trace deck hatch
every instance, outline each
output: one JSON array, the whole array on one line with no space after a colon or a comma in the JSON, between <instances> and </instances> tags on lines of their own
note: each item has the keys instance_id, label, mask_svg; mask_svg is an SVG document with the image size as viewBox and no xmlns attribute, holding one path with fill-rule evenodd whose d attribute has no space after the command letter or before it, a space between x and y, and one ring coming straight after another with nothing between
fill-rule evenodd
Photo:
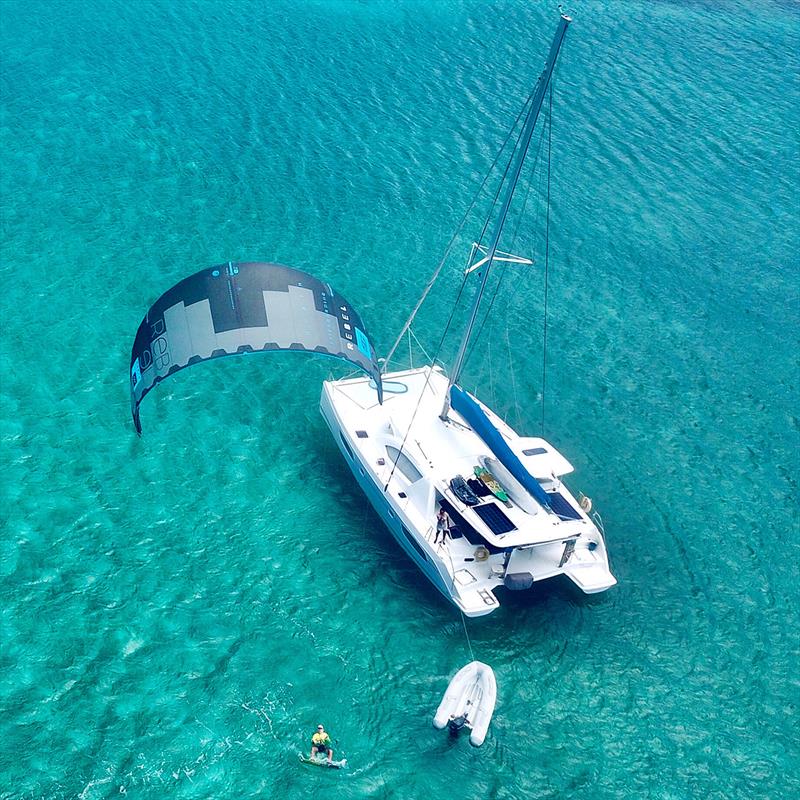
<instances>
[{"instance_id":1,"label":"deck hatch","mask_svg":"<svg viewBox=\"0 0 800 800\"><path fill-rule=\"evenodd\" d=\"M422 474L413 462L399 449L391 445L387 445L386 450L387 454L393 465L393 469L397 469L409 482L413 483L422 478Z\"/></svg>"}]
</instances>

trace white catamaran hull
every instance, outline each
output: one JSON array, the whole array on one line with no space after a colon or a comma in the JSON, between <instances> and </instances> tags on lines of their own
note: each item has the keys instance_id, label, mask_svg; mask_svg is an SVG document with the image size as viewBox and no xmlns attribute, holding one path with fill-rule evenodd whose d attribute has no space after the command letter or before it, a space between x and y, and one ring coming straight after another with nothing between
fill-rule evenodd
<instances>
[{"instance_id":1,"label":"white catamaran hull","mask_svg":"<svg viewBox=\"0 0 800 800\"><path fill-rule=\"evenodd\" d=\"M384 403L380 405L368 377L324 382L320 409L352 474L398 543L436 588L469 617L488 615L500 605L495 593L496 588L527 589L539 581L563 573L586 593L602 591L617 583L609 569L602 533L556 475L572 471L567 461L543 440L520 437L492 414L492 423L520 454L550 497L557 496L567 519L544 507L526 510L510 501L502 505L492 496L482 498L476 509L461 501L449 484L457 476L471 478L475 467L494 455L454 411L446 423L437 414L448 382L439 370L425 367L384 376ZM435 543L435 520L438 508L444 505L453 522L453 535L443 543ZM536 455L524 457L526 450Z\"/></svg>"}]
</instances>

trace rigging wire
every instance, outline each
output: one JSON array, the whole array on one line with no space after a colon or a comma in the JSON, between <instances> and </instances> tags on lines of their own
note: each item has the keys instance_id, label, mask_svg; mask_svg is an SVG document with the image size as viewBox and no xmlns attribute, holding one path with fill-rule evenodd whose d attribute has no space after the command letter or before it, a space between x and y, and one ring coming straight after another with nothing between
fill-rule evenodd
<instances>
[{"instance_id":1,"label":"rigging wire","mask_svg":"<svg viewBox=\"0 0 800 800\"><path fill-rule=\"evenodd\" d=\"M390 350L384 362L384 370L390 361L402 339L439 276L459 235L491 175L500 159L518 124L520 119L530 113L529 106L532 102L536 87L535 86L526 99L497 154L463 215L426 287ZM496 203L497 195L492 204L492 210ZM504 177L508 170L508 164L504 173ZM517 139L519 143L520 132Z\"/></svg>"},{"instance_id":2,"label":"rigging wire","mask_svg":"<svg viewBox=\"0 0 800 800\"><path fill-rule=\"evenodd\" d=\"M492 214L497 205L498 199L514 159L514 155L521 140L528 119L533 110L531 105L527 113L509 157L502 175L500 179L476 245L481 246L490 222ZM468 280L469 272L464 273L459 291L436 351L437 358L443 344L453 319L459 301ZM515 127L523 113L520 113L515 121ZM526 105L532 97L532 92ZM484 268L489 268L488 263ZM506 140L510 138L510 133Z\"/></svg>"},{"instance_id":3,"label":"rigging wire","mask_svg":"<svg viewBox=\"0 0 800 800\"><path fill-rule=\"evenodd\" d=\"M523 204L521 208L514 233L508 249L512 249L518 234L531 191L536 168L541 154L544 137L544 127L543 128L539 140ZM500 276L496 284L487 309L482 319L476 335L473 340L475 342L480 341L485 326L491 314L493 306L506 276L509 265L504 262L500 272ZM468 363L470 357L474 351L474 344L465 359L464 366ZM513 297L516 292L511 295Z\"/></svg>"},{"instance_id":4,"label":"rigging wire","mask_svg":"<svg viewBox=\"0 0 800 800\"><path fill-rule=\"evenodd\" d=\"M425 348L411 328L409 330L409 335L417 345L427 360L433 365L435 362L427 352Z\"/></svg>"},{"instance_id":5,"label":"rigging wire","mask_svg":"<svg viewBox=\"0 0 800 800\"><path fill-rule=\"evenodd\" d=\"M532 105L525 115L525 120L519 131L516 142L512 150L498 185L488 213L484 222L477 244L481 247L485 235L491 220L492 213L496 207L501 192L512 164L514 155L518 147L527 123L530 116L533 111ZM530 99L534 95L531 92ZM515 126L520 117L518 116ZM490 266L488 263L485 268Z\"/></svg>"},{"instance_id":6,"label":"rigging wire","mask_svg":"<svg viewBox=\"0 0 800 800\"><path fill-rule=\"evenodd\" d=\"M494 387L494 377L493 362L491 350L491 338L489 338L487 342L489 369L489 375L490 395L493 409L497 405Z\"/></svg>"},{"instance_id":7,"label":"rigging wire","mask_svg":"<svg viewBox=\"0 0 800 800\"><path fill-rule=\"evenodd\" d=\"M521 428L521 418L518 399L512 352L508 325L506 321L506 340L508 349L509 369L511 380L517 429Z\"/></svg>"},{"instance_id":8,"label":"rigging wire","mask_svg":"<svg viewBox=\"0 0 800 800\"><path fill-rule=\"evenodd\" d=\"M500 193L512 164L515 153L521 139L527 121L532 111L532 104L525 115L525 120L520 128L516 141L509 156L496 190L477 243L481 245L490 221L491 216L497 204ZM465 272L462 278L460 287L435 353L435 358L438 358L451 325L462 294L466 286L469 273ZM483 181L479 193L485 185L501 154L510 139L513 132L533 96L532 91L518 115L498 154ZM467 214L477 201L477 194L468 210ZM454 236L445 252L448 253L454 241ZM418 309L422 301L417 304ZM461 224L463 227L464 219ZM432 282L428 285L432 286Z\"/></svg>"},{"instance_id":9,"label":"rigging wire","mask_svg":"<svg viewBox=\"0 0 800 800\"><path fill-rule=\"evenodd\" d=\"M536 88L534 87L525 102L479 189L447 247L444 255L410 317L384 363L384 369L405 332L410 326L416 314L436 280L457 237L484 186L523 115L526 119L521 126L505 167L481 233L479 244L482 240L488 227L490 217L496 205L501 189L504 184L525 129L525 125L533 111L532 101ZM427 376L397 454L392 464L392 468L383 489L386 492L396 470L423 399L429 385L432 368ZM436 363L453 320L461 297L466 286L469 273L465 272L455 300L432 361L431 368Z\"/></svg>"}]
</instances>

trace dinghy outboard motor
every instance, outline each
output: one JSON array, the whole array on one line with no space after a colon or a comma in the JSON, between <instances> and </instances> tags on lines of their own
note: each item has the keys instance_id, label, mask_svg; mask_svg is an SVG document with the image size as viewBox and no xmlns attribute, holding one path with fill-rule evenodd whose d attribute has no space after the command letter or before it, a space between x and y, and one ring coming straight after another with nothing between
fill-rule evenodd
<instances>
[{"instance_id":1,"label":"dinghy outboard motor","mask_svg":"<svg viewBox=\"0 0 800 800\"><path fill-rule=\"evenodd\" d=\"M460 715L460 716L452 718L448 721L448 727L451 735L456 736L458 735L461 729L467 725L467 715Z\"/></svg>"}]
</instances>

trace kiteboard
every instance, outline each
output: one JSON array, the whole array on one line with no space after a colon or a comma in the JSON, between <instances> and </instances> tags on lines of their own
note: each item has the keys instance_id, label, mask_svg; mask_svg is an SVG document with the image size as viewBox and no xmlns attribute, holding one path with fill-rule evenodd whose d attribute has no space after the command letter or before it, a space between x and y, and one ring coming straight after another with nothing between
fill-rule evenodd
<instances>
[{"instance_id":1,"label":"kiteboard","mask_svg":"<svg viewBox=\"0 0 800 800\"><path fill-rule=\"evenodd\" d=\"M310 757L300 753L299 758L301 762L306 764L331 768L340 769L346 767L347 763L347 759L342 759L338 761L334 760L329 761L325 755L317 755L313 757Z\"/></svg>"},{"instance_id":2,"label":"kiteboard","mask_svg":"<svg viewBox=\"0 0 800 800\"><path fill-rule=\"evenodd\" d=\"M476 476L496 498L504 503L509 504L509 499L508 495L504 490L492 474L485 467L475 466L474 471Z\"/></svg>"}]
</instances>

